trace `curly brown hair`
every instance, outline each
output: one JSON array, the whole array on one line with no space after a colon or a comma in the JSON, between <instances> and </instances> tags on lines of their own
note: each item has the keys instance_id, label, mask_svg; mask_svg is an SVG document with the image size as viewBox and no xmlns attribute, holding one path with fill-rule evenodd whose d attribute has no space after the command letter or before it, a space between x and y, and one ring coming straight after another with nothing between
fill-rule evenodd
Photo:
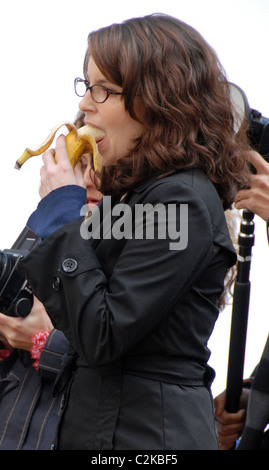
<instances>
[{"instance_id":1,"label":"curly brown hair","mask_svg":"<svg viewBox=\"0 0 269 470\"><path fill-rule=\"evenodd\" d=\"M234 132L234 112L230 98L229 85L222 67L215 52L195 29L175 18L162 14L153 14L145 17L131 19L119 24L113 24L89 34L84 66L84 73L86 78L89 59L91 55L103 75L110 81L122 87L125 106L131 117L141 122L141 116L137 116L135 103L139 100L142 105L144 133L136 142L133 150L123 158L117 160L115 164L102 170L100 190L104 193L112 190L122 195L153 173L160 175L192 166L200 166L215 185L223 204L224 209L230 208L238 189L248 183L249 171L244 152L248 146L242 127L239 133Z\"/></svg>"}]
</instances>

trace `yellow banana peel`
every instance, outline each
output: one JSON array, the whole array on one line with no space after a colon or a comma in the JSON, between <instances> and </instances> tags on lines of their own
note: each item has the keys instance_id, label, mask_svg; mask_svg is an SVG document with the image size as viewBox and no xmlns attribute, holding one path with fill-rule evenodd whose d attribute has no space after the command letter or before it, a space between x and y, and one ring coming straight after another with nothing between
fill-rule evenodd
<instances>
[{"instance_id":1,"label":"yellow banana peel","mask_svg":"<svg viewBox=\"0 0 269 470\"><path fill-rule=\"evenodd\" d=\"M23 164L31 157L40 155L46 151L49 148L53 141L57 132L61 127L66 126L69 132L65 137L68 157L73 169L81 157L85 153L92 153L93 155L94 170L98 173L100 173L102 166L102 158L99 152L98 147L96 142L100 141L104 137L104 133L100 130L91 126L87 125L77 129L74 124L64 121L57 124L51 131L49 135L44 142L42 142L38 148L34 150L27 148L16 162L14 167L19 170ZM55 162L57 158L55 154Z\"/></svg>"}]
</instances>

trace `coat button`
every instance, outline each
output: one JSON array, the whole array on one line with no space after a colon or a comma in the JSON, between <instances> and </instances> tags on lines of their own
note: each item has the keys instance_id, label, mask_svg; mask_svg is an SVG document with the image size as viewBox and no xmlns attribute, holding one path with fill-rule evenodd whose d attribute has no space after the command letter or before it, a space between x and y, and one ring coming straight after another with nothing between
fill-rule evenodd
<instances>
[{"instance_id":1,"label":"coat button","mask_svg":"<svg viewBox=\"0 0 269 470\"><path fill-rule=\"evenodd\" d=\"M65 259L62 263L62 268L64 272L69 273L74 272L77 268L78 264L77 261L71 258L67 258L69 259Z\"/></svg>"},{"instance_id":2,"label":"coat button","mask_svg":"<svg viewBox=\"0 0 269 470\"><path fill-rule=\"evenodd\" d=\"M53 280L52 287L54 291L58 292L60 288L61 282L59 278L60 277L55 277Z\"/></svg>"}]
</instances>

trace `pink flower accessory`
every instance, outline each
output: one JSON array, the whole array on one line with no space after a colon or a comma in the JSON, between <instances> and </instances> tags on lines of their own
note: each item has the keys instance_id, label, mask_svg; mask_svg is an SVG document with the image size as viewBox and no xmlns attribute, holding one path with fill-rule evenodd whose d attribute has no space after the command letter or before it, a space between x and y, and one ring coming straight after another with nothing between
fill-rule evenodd
<instances>
[{"instance_id":1,"label":"pink flower accessory","mask_svg":"<svg viewBox=\"0 0 269 470\"><path fill-rule=\"evenodd\" d=\"M33 335L32 338L33 345L30 351L30 352L32 359L35 359L35 363L34 361L33 366L37 371L38 369L39 359L43 348L45 344L50 333L50 331L44 331L42 332L38 332Z\"/></svg>"},{"instance_id":2,"label":"pink flower accessory","mask_svg":"<svg viewBox=\"0 0 269 470\"><path fill-rule=\"evenodd\" d=\"M0 352L0 360L1 360L5 359L9 357L11 353L9 350L5 349L1 349Z\"/></svg>"}]
</instances>

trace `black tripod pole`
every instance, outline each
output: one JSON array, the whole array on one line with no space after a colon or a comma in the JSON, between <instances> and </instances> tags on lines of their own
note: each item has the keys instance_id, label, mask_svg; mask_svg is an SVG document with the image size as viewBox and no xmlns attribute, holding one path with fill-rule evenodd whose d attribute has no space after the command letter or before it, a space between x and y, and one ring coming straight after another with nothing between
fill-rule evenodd
<instances>
[{"instance_id":1,"label":"black tripod pole","mask_svg":"<svg viewBox=\"0 0 269 470\"><path fill-rule=\"evenodd\" d=\"M231 412L237 412L239 409L239 403L242 390L244 364L248 317L250 290L250 286L249 275L250 271L252 246L254 245L254 221L253 223L254 214L248 210L244 210L240 227L240 232L238 238L239 250L238 257L237 276L234 287L234 292L231 327L230 343L226 392L226 411Z\"/></svg>"}]
</instances>

